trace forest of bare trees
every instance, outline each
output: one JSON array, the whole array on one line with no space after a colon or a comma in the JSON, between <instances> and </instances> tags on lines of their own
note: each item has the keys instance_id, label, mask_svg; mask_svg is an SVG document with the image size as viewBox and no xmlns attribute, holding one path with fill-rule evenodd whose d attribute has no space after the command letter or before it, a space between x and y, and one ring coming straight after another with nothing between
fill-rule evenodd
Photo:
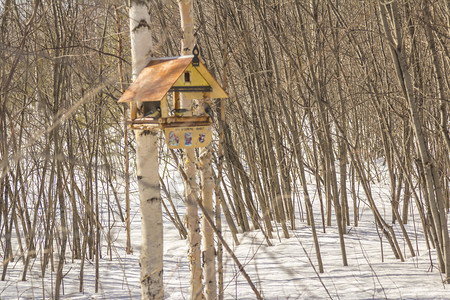
<instances>
[{"instance_id":1,"label":"forest of bare trees","mask_svg":"<svg viewBox=\"0 0 450 300\"><path fill-rule=\"evenodd\" d=\"M224 121L215 117L214 138L211 149L216 201L237 244L237 232L261 230L269 243L278 236L288 238L299 222L308 223L316 239L331 226L338 227L342 264L347 265L345 237L349 226L358 226L359 189L363 191L373 214L374 230L384 236L396 258L402 261L416 253L405 226L413 215L420 218L428 249L436 249L436 260L445 282L449 282L450 247L448 225L450 190L450 144L448 115L450 82L450 1L397 0L385 1L328 0L322 1L194 0L195 38L205 63L231 97L224 103L213 101L214 116L225 115ZM87 260L98 264L100 259L113 256L114 241L113 228L125 228L130 216L128 193L130 181L135 181L135 138L123 123L128 112L116 102L132 80L130 51L128 2L115 0L36 0L32 1L0 0L0 253L2 261L1 280L5 279L11 264L21 260L23 267L22 279L26 281L29 268L39 268L42 276L51 271L56 273L54 296L58 298L65 262L78 260L81 266L79 287L83 291L83 267ZM183 37L177 1L152 0L150 13L154 57L179 56ZM380 167L389 170L391 218L385 219L373 198L371 184L379 180ZM161 183L164 210L179 230L181 238L188 238L186 225L172 203L163 175ZM175 165L184 163L181 153L171 152L161 144L160 163ZM320 220L312 218L311 194L320 200ZM315 242L319 270L323 272L319 243ZM307 179L313 177L318 190L308 190ZM398 245L398 231L407 242L406 250Z\"/></svg>"}]
</instances>

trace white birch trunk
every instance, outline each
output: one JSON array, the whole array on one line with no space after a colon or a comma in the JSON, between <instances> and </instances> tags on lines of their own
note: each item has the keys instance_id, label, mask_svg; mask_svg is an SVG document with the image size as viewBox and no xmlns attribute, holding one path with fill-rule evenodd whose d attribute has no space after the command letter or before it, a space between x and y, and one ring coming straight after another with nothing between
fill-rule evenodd
<instances>
[{"instance_id":1,"label":"white birch trunk","mask_svg":"<svg viewBox=\"0 0 450 300\"><path fill-rule=\"evenodd\" d=\"M197 202L198 198L198 186L196 180L195 153L194 149L185 149L185 157L184 168L187 178L187 182L185 182L186 211L187 217L189 250L188 254L191 274L190 280L191 288L191 299L202 299L203 295L201 260L201 240ZM191 55L194 44L193 0L178 0L181 22L181 27L183 31L183 35L181 51L182 55ZM191 100L185 99L182 94L180 96L181 108L187 108L191 107Z\"/></svg>"},{"instance_id":2,"label":"white birch trunk","mask_svg":"<svg viewBox=\"0 0 450 300\"><path fill-rule=\"evenodd\" d=\"M181 23L181 27L183 31L182 48L182 55L188 55L192 54L194 43L194 36L193 7L193 0L179 0L178 2L179 6Z\"/></svg>"},{"instance_id":3,"label":"white birch trunk","mask_svg":"<svg viewBox=\"0 0 450 300\"><path fill-rule=\"evenodd\" d=\"M178 0L178 6L179 4L181 26L183 33L183 37L181 43L181 55L191 55L193 50L194 44L194 33L193 10L193 0ZM180 102L181 108L187 109L191 107L191 100L186 99L182 96Z\"/></svg>"},{"instance_id":4,"label":"white birch trunk","mask_svg":"<svg viewBox=\"0 0 450 300\"><path fill-rule=\"evenodd\" d=\"M201 257L201 248L200 250L201 240L197 202L198 196L198 186L195 179L196 172L196 168L194 163L195 159L195 152L191 149L186 149L185 154L186 157L185 162L185 168L184 168L187 178L187 182L185 182L186 211L187 217L189 247L188 254L190 269L190 284L191 286L190 291L191 295L190 299L202 299L203 291L202 280Z\"/></svg>"},{"instance_id":5,"label":"white birch trunk","mask_svg":"<svg viewBox=\"0 0 450 300\"><path fill-rule=\"evenodd\" d=\"M136 130L136 145L137 173L140 203L141 223L140 279L141 283L141 295L142 299L163 299L164 295L163 278L163 230L161 201L159 183L159 173L154 171L159 169L158 160L158 133L146 130ZM150 17L149 13L150 1L142 1L132 0L130 10L130 31L133 81L148 62L152 47L152 43L150 27ZM137 106L142 105L138 102Z\"/></svg>"},{"instance_id":6,"label":"white birch trunk","mask_svg":"<svg viewBox=\"0 0 450 300\"><path fill-rule=\"evenodd\" d=\"M136 78L149 61L153 45L152 44L152 39L150 27L150 17L149 13L150 1L136 0L132 0L129 13L130 17L130 37L131 47L132 69L132 77L134 81Z\"/></svg>"},{"instance_id":7,"label":"white birch trunk","mask_svg":"<svg viewBox=\"0 0 450 300\"><path fill-rule=\"evenodd\" d=\"M205 284L205 295L207 300L212 300L217 298L216 271L215 258L214 235L213 229L205 217L204 215L202 218L202 230L203 238L202 242L203 252L204 272ZM211 154L210 148L202 148L202 154L200 158L201 168L202 203L208 215L210 220L214 220L213 199L213 193L215 185L212 177Z\"/></svg>"},{"instance_id":8,"label":"white birch trunk","mask_svg":"<svg viewBox=\"0 0 450 300\"><path fill-rule=\"evenodd\" d=\"M141 282L141 295L142 299L163 299L164 294L163 281L163 230L161 201L159 183L159 174L156 170L159 168L158 161L158 136L157 132L138 130L136 133L136 138L137 172L140 202L141 224L140 278Z\"/></svg>"}]
</instances>

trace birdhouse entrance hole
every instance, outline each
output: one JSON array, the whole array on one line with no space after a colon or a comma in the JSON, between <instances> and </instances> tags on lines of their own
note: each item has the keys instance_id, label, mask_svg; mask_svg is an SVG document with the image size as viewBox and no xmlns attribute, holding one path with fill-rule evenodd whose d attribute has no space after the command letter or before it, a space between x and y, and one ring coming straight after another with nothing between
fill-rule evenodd
<instances>
[{"instance_id":1,"label":"birdhouse entrance hole","mask_svg":"<svg viewBox=\"0 0 450 300\"><path fill-rule=\"evenodd\" d=\"M190 74L190 72L185 72L184 75L184 79L185 83L191 83Z\"/></svg>"}]
</instances>

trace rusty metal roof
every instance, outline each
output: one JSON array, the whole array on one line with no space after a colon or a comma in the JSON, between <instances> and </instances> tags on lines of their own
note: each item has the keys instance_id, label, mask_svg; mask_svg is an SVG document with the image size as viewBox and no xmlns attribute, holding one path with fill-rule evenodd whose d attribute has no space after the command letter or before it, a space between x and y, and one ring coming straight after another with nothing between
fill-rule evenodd
<instances>
[{"instance_id":1,"label":"rusty metal roof","mask_svg":"<svg viewBox=\"0 0 450 300\"><path fill-rule=\"evenodd\" d=\"M183 73L183 72L192 61L193 56L181 56L183 57L164 58L151 60L148 65L144 68L135 80L124 93L118 102L120 103L136 101L142 102L153 101L160 101L169 90L175 82Z\"/></svg>"},{"instance_id":2,"label":"rusty metal roof","mask_svg":"<svg viewBox=\"0 0 450 300\"><path fill-rule=\"evenodd\" d=\"M118 101L119 103L132 102L138 102L161 101L163 97L167 94L186 69L191 63L194 56L190 55L191 56L185 56L164 58L152 59L146 67L141 72L133 83L129 87ZM201 65L196 68L202 75L215 92L212 93L212 97L219 98L228 98L228 94L224 91L202 63L199 64Z\"/></svg>"}]
</instances>

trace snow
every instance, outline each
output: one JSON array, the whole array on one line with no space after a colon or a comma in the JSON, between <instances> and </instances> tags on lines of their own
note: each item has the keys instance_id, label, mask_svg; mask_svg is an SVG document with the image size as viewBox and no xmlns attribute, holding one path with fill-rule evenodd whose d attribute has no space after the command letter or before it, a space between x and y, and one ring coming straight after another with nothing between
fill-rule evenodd
<instances>
[{"instance_id":1,"label":"snow","mask_svg":"<svg viewBox=\"0 0 450 300\"><path fill-rule=\"evenodd\" d=\"M345 238L348 266L343 266L336 226L326 227L326 233L322 232L319 204L317 199L313 202L316 223L325 273L318 273L317 261L310 228L297 216L297 229L290 231L291 238L287 239L281 237L283 233L274 233L273 246L267 246L261 231L252 231L239 234L240 246L235 245L223 219L225 237L252 280L265 299L450 299L447 285L443 285L434 250L427 251L417 212L413 223L412 214L406 227L417 254L416 258L411 256L405 242L397 225L394 225L399 243L402 247L405 258L404 263L394 258L388 242L379 236L374 226L372 214L364 202L364 196L361 195L360 211L361 219L358 227L349 226ZM100 292L95 295L95 261L86 261L83 284L83 292L79 292L80 276L80 261L71 262L70 256L62 272L66 275L63 282L63 299L140 299L139 279L140 217L138 211L138 199L135 191L132 198L132 238L133 254L125 254L126 236L123 224L118 224L114 232L116 239L113 244L112 261L106 251L106 242L102 250L103 257L100 262ZM189 268L187 258L187 242L180 239L176 228L164 217L164 279L166 299L189 299ZM40 299L52 297L56 277L54 272L47 271L45 278L40 278L40 258L33 263L26 282L20 281L23 268L21 259L11 262L8 267L7 280L0 282L0 299ZM224 252L225 299L255 299L255 295L228 254ZM390 221L389 190L385 182L372 185L380 211L384 213L386 221ZM177 198L181 191L173 192L180 215L184 212L182 201ZM313 195L314 186L310 185L310 190ZM349 203L351 208L351 195L349 195Z\"/></svg>"}]
</instances>

